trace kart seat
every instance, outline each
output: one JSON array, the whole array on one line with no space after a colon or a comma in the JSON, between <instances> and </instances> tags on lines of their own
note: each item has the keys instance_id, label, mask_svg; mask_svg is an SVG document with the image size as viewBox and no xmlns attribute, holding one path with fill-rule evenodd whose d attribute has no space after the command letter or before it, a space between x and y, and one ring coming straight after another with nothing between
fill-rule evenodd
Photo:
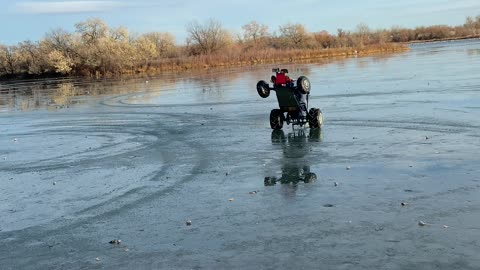
<instances>
[{"instance_id":1,"label":"kart seat","mask_svg":"<svg viewBox=\"0 0 480 270\"><path fill-rule=\"evenodd\" d=\"M275 90L280 109L285 112L293 112L298 110L299 106L296 99L294 95L294 90L291 88L284 86L280 86Z\"/></svg>"}]
</instances>

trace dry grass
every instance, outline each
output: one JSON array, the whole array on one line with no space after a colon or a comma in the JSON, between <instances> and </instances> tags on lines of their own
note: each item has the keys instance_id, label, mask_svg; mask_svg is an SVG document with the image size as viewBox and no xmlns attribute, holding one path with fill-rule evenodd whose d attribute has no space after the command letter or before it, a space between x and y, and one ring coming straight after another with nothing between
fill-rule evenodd
<instances>
[{"instance_id":1,"label":"dry grass","mask_svg":"<svg viewBox=\"0 0 480 270\"><path fill-rule=\"evenodd\" d=\"M237 50L231 50L220 54L195 56L164 59L155 62L150 65L148 69L143 67L136 70L137 73L147 72L176 71L208 68L215 67L232 67L247 66L261 64L274 64L300 62L312 60L343 57L368 55L375 54L401 52L408 50L408 46L404 44L396 44L391 43L383 45L373 45L365 47L361 49L353 48L312 49L295 49L285 50L271 49L251 50L242 52Z\"/></svg>"}]
</instances>

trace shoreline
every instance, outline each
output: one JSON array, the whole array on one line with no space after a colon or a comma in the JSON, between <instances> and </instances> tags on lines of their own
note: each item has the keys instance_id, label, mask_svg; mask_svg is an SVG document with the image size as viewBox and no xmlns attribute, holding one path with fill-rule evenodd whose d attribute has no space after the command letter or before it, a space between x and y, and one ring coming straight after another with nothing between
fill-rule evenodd
<instances>
[{"instance_id":1,"label":"shoreline","mask_svg":"<svg viewBox=\"0 0 480 270\"><path fill-rule=\"evenodd\" d=\"M475 36L462 37L458 37L441 39L423 40L416 40L402 43L407 45L414 44L433 43L438 42L455 41L466 40L480 40L480 35L473 35Z\"/></svg>"},{"instance_id":2,"label":"shoreline","mask_svg":"<svg viewBox=\"0 0 480 270\"><path fill-rule=\"evenodd\" d=\"M267 50L261 51L256 54L250 54L246 53L237 57L243 59L235 61L227 56L225 59L222 55L203 55L186 58L174 58L162 59L154 63L151 63L149 67L137 67L133 69L119 73L111 73L103 75L83 74L79 73L68 75L53 73L48 73L37 75L24 74L16 75L7 75L0 77L0 83L6 83L14 81L37 80L47 79L68 78L99 79L126 78L161 75L163 73L177 73L192 72L213 69L222 69L248 67L264 65L276 65L302 63L310 63L320 61L324 61L354 57L365 57L378 55L402 53L410 50L409 45L468 40L480 40L480 35L475 36L461 37L442 39L389 43L382 45L373 45L362 48L337 48L317 50L294 49L285 51Z\"/></svg>"},{"instance_id":3,"label":"shoreline","mask_svg":"<svg viewBox=\"0 0 480 270\"><path fill-rule=\"evenodd\" d=\"M271 64L276 65L314 62L324 60L332 60L341 58L358 57L400 53L410 50L406 44L389 43L384 45L377 45L367 46L363 48L350 48L311 50L290 50L286 51L266 50L253 55L248 53L239 56L235 59L218 55L204 55L187 58L176 58L164 59L152 64L148 67L139 67L116 74L95 75L91 74L85 75L78 74L66 75L51 73L47 73L39 75L31 75L25 74L15 75L11 75L0 77L0 83L4 82L28 80L63 78L105 79L112 78L122 78L134 76L153 76L168 72L179 73L215 69L248 67Z\"/></svg>"},{"instance_id":4,"label":"shoreline","mask_svg":"<svg viewBox=\"0 0 480 270\"><path fill-rule=\"evenodd\" d=\"M319 50L307 50L273 51L263 52L254 56L245 55L244 58L250 58L241 60L226 59L223 61L215 56L203 56L193 57L182 63L177 63L178 59L172 59L163 63L157 63L146 69L141 70L132 74L159 74L163 72L178 72L200 70L204 70L214 68L221 68L244 67L271 64L277 65L284 64L311 62L322 60L362 56L367 56L383 54L392 54L400 52L405 52L409 50L408 46L395 44L388 44L390 45L377 47L367 47L362 49L354 48L331 49ZM124 73L125 76L130 73Z\"/></svg>"}]
</instances>

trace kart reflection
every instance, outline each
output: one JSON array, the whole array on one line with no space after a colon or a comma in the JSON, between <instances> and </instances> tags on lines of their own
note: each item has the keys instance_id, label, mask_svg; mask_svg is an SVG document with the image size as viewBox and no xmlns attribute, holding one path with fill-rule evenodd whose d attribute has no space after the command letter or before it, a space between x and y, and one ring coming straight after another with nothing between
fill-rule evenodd
<instances>
[{"instance_id":1,"label":"kart reflection","mask_svg":"<svg viewBox=\"0 0 480 270\"><path fill-rule=\"evenodd\" d=\"M282 175L278 177L276 176L268 176L264 178L264 186L273 186L278 183L295 185L300 182L309 183L313 182L317 179L317 175L310 171L309 157L308 156L313 142L320 142L322 139L321 129L310 129L308 136L305 134L305 130L300 129L286 135L282 130L273 130L271 136L272 144L280 147L283 151L283 159L281 159L282 165Z\"/></svg>"}]
</instances>

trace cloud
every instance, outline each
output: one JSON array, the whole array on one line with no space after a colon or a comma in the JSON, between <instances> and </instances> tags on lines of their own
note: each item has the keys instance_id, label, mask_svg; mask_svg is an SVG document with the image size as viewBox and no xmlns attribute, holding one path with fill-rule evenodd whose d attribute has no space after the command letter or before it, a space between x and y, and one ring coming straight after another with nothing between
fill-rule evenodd
<instances>
[{"instance_id":1,"label":"cloud","mask_svg":"<svg viewBox=\"0 0 480 270\"><path fill-rule=\"evenodd\" d=\"M126 5L118 1L62 1L48 2L44 1L42 2L23 2L16 4L15 9L18 13L35 14L53 14L76 13L101 12L107 11L124 6Z\"/></svg>"},{"instance_id":2,"label":"cloud","mask_svg":"<svg viewBox=\"0 0 480 270\"><path fill-rule=\"evenodd\" d=\"M477 0L424 0L420 1L416 0L405 0L401 2L388 2L382 3L373 8L381 11L390 12L394 10L401 10L405 13L415 14L418 15L422 14L439 13L449 12L459 10L474 10L480 8L480 2Z\"/></svg>"},{"instance_id":3,"label":"cloud","mask_svg":"<svg viewBox=\"0 0 480 270\"><path fill-rule=\"evenodd\" d=\"M430 12L438 12L440 13L445 12L469 10L475 10L479 8L480 8L480 3L475 1L462 1L454 2L442 5L434 6L433 5L430 9L426 9L423 11L427 13Z\"/></svg>"}]
</instances>

